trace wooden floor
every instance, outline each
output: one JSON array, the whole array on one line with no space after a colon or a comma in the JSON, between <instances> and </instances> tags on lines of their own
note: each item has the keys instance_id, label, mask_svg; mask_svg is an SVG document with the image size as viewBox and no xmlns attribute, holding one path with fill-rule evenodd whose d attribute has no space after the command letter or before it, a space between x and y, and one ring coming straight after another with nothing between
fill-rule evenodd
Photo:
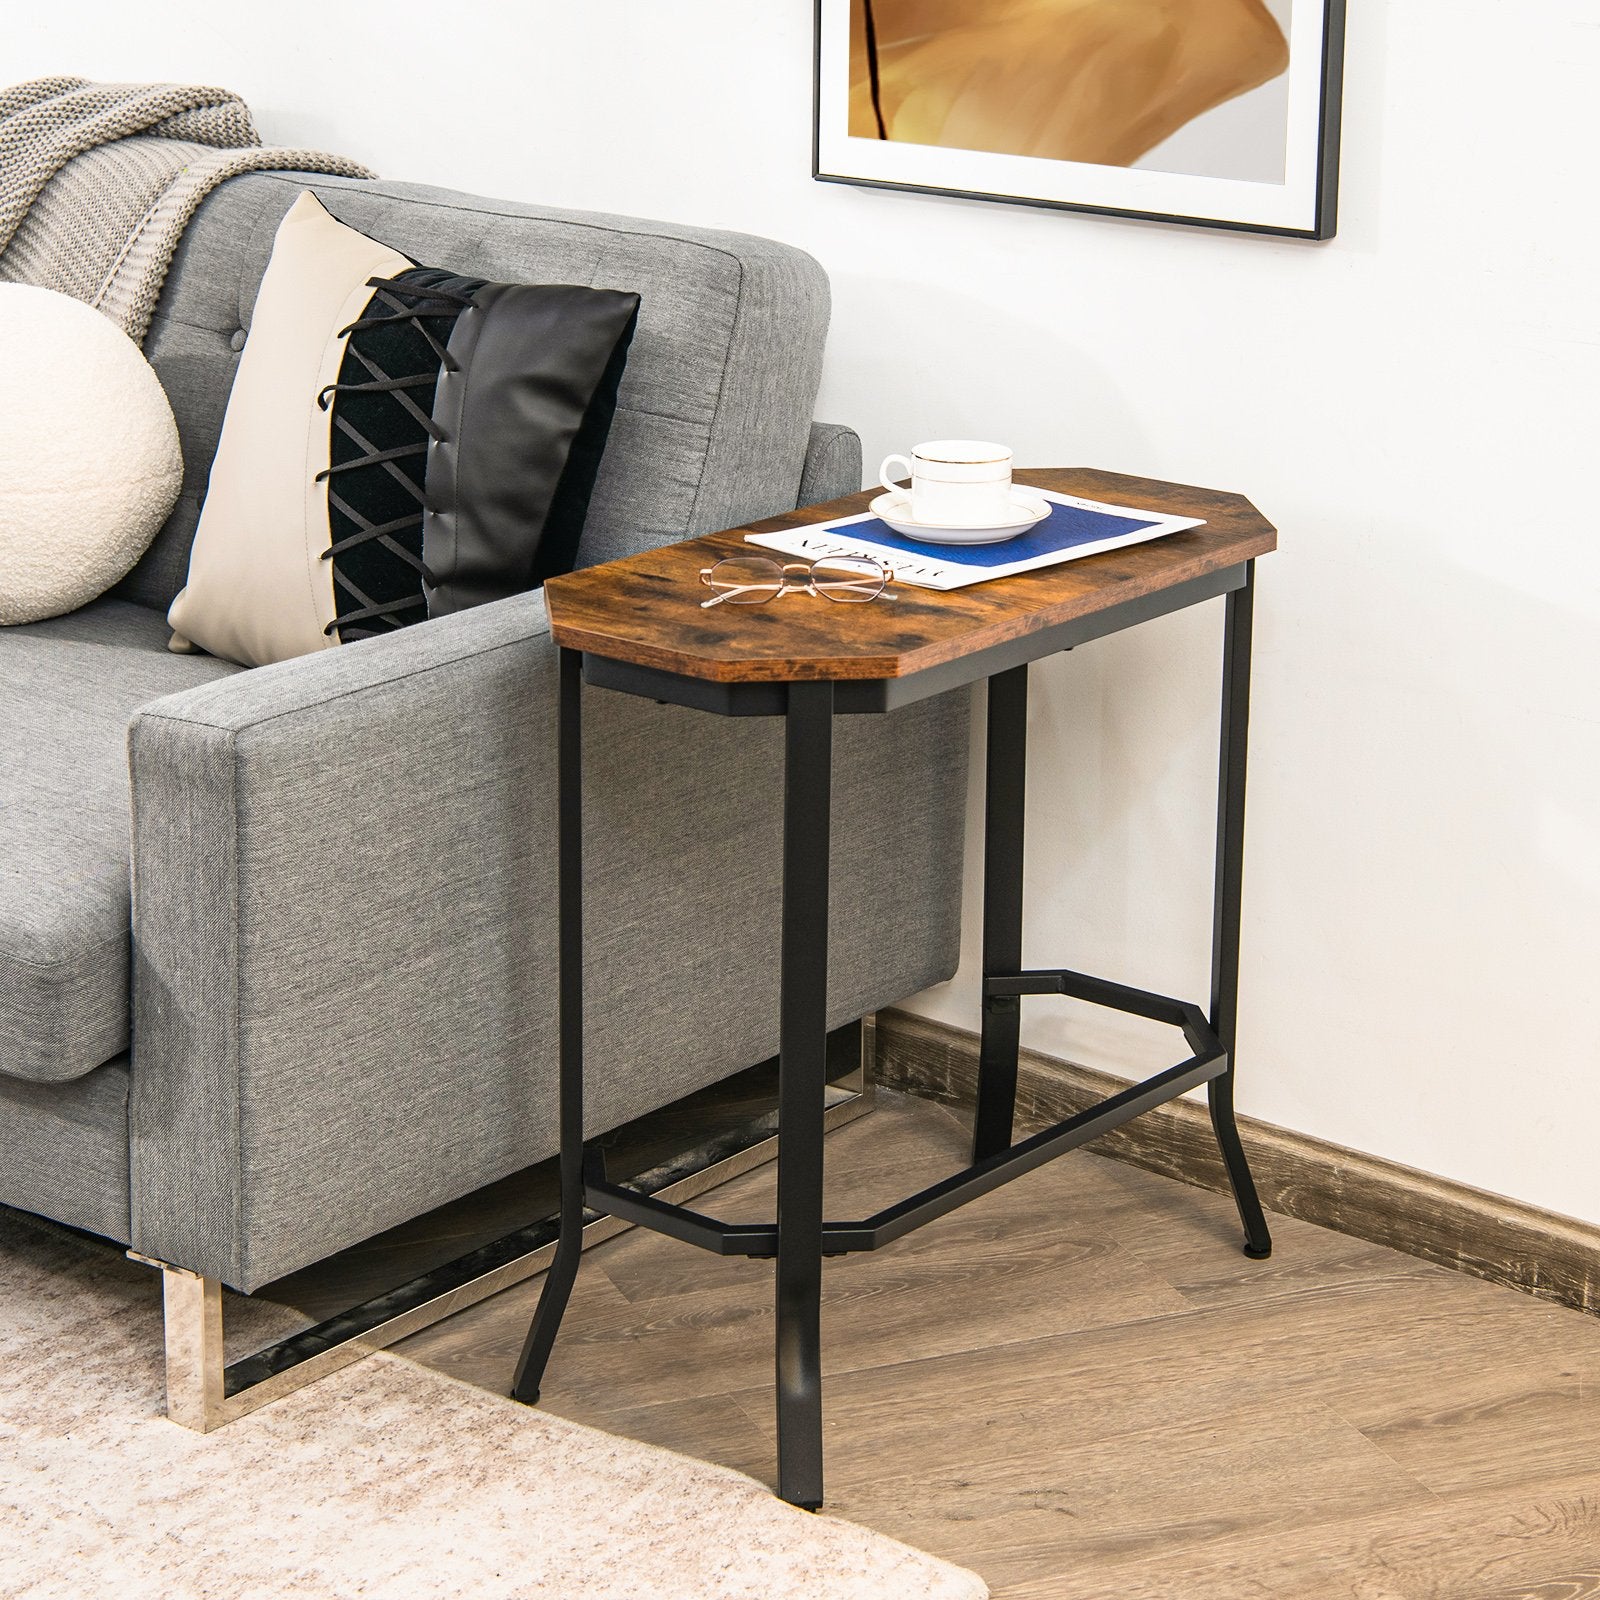
<instances>
[{"instance_id":1,"label":"wooden floor","mask_svg":"<svg viewBox=\"0 0 1600 1600\"><path fill-rule=\"evenodd\" d=\"M978 1569L1000 1600L1114 1596L1121 1600L1567 1600L1600 1595L1600 1325L1593 1319L1289 1219L1273 1218L1277 1250L1267 1263L1244 1259L1230 1202L1081 1152L1053 1164L878 1253L828 1262L823 1306L828 1509ZM725 1260L637 1231L588 1253L545 1386L545 1406L565 1416L705 1457L773 1482L771 1264ZM965 1132L944 1108L880 1093L880 1109L829 1137L829 1215L860 1214L962 1164ZM538 1288L536 1279L400 1345L407 1357L504 1393ZM701 1204L733 1221L771 1215L771 1168L731 1183Z\"/></svg>"}]
</instances>

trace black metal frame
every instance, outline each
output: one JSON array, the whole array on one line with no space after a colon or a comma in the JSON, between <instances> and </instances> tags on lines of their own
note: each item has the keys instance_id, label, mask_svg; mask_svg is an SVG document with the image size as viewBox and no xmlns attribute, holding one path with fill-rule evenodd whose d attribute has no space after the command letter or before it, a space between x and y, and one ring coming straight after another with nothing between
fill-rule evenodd
<instances>
[{"instance_id":1,"label":"black metal frame","mask_svg":"<svg viewBox=\"0 0 1600 1600\"><path fill-rule=\"evenodd\" d=\"M513 1396L534 1402L577 1271L585 1205L722 1255L776 1257L779 1494L794 1504L815 1508L823 1498L819 1319L822 1257L879 1247L1202 1083L1251 1257L1267 1257L1272 1243L1236 1127L1233 1104L1254 562L1166 591L1175 604L1117 609L1132 621L1226 593L1210 1009L1066 969L1023 969L1021 951L1028 661L1071 646L1070 628L1031 635L1021 661L1014 642L963 658L961 682L987 678L983 1027L972 1165L861 1221L825 1222L822 1207L832 721L837 712L877 710L953 686L949 668L872 687L825 682L730 686L709 705L695 681L562 651L559 725L560 1083L562 1234L514 1379ZM778 688L785 725L778 1190L777 1217L772 1223L731 1224L607 1180L600 1148L583 1143L581 699L583 680L731 714L773 714L771 689ZM1036 994L1064 995L1163 1022L1181 1030L1191 1053L1178 1064L1018 1143L1012 1143L1021 999Z\"/></svg>"},{"instance_id":2,"label":"black metal frame","mask_svg":"<svg viewBox=\"0 0 1600 1600\"><path fill-rule=\"evenodd\" d=\"M812 150L812 175L815 180L868 188L1106 216L1133 220L1164 222L1280 237L1326 240L1336 236L1346 13L1346 0L1319 0L1325 9L1322 57L1319 73L1320 96L1314 220L1309 228L1281 227L1194 215L1095 205L997 193L856 177L822 171L820 127L822 0L814 0ZM875 57L873 67L875 107L877 101Z\"/></svg>"}]
</instances>

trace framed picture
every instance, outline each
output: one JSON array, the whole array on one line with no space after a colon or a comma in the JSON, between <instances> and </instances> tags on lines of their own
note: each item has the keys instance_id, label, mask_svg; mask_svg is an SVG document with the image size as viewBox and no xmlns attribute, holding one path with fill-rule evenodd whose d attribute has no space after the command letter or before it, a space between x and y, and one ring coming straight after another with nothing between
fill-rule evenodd
<instances>
[{"instance_id":1,"label":"framed picture","mask_svg":"<svg viewBox=\"0 0 1600 1600\"><path fill-rule=\"evenodd\" d=\"M814 177L824 180L1320 239L1335 232L1345 0L816 0Z\"/></svg>"}]
</instances>

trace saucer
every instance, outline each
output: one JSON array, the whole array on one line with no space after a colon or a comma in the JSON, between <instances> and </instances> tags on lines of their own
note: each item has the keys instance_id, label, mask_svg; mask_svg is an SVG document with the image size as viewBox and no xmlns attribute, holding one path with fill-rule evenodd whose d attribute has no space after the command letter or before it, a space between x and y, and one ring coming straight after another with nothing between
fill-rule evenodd
<instances>
[{"instance_id":1,"label":"saucer","mask_svg":"<svg viewBox=\"0 0 1600 1600\"><path fill-rule=\"evenodd\" d=\"M978 527L960 527L919 522L911 518L906 495L883 493L871 501L869 511L904 537L921 542L952 545L975 545L1002 542L1029 530L1050 515L1050 503L1023 490L1014 489L1010 502L1012 515L1002 523Z\"/></svg>"}]
</instances>

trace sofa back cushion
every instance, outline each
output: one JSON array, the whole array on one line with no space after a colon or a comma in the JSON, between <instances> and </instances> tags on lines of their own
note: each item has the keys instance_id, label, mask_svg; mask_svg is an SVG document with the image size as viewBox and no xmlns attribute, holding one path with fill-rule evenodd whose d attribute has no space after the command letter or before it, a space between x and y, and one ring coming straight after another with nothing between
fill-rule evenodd
<instances>
[{"instance_id":1,"label":"sofa back cushion","mask_svg":"<svg viewBox=\"0 0 1600 1600\"><path fill-rule=\"evenodd\" d=\"M232 179L213 192L186 230L144 346L171 399L184 449L185 481L178 505L147 555L115 592L163 609L185 582L189 552L233 377L278 223L300 193L309 187L335 217L417 260L494 280L575 284L637 292L643 300L609 442L592 495L579 564L593 564L791 508L797 503L828 315L827 278L811 256L771 240L636 219L492 201L412 184L260 172Z\"/></svg>"}]
</instances>

